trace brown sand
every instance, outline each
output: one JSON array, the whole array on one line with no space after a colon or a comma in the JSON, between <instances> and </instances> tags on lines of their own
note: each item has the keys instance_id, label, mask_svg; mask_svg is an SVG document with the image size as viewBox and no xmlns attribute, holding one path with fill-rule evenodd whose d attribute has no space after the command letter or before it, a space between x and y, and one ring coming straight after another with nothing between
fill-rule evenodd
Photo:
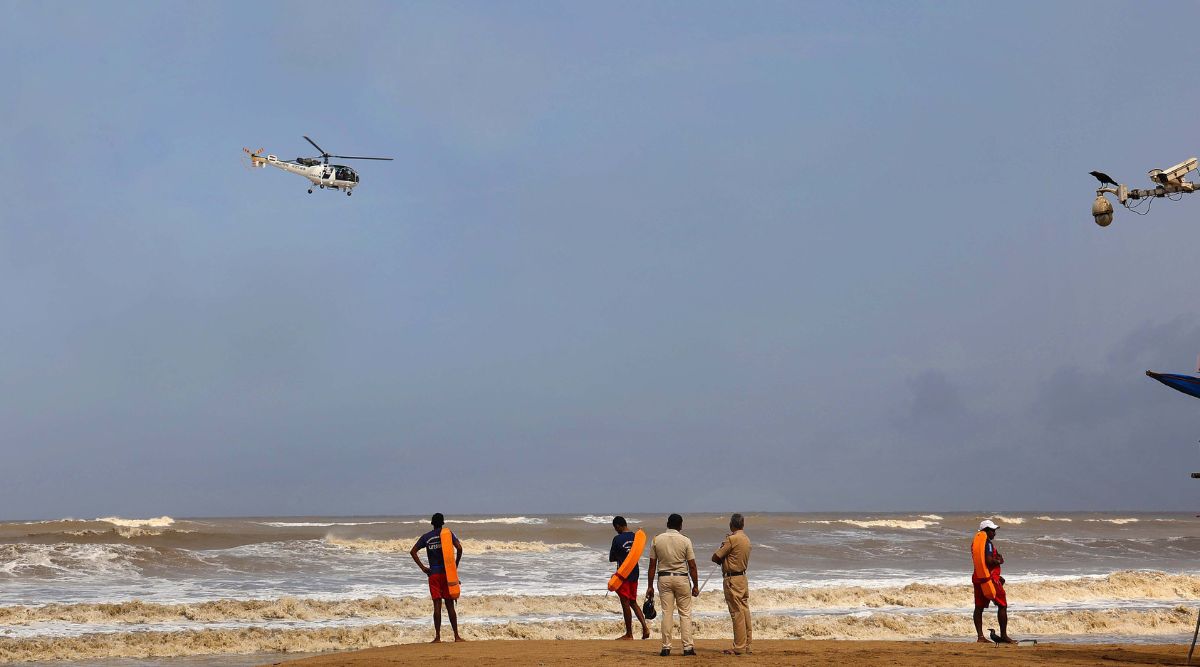
<instances>
[{"instance_id":1,"label":"brown sand","mask_svg":"<svg viewBox=\"0 0 1200 667\"><path fill-rule=\"evenodd\" d=\"M1185 665L1187 645L1075 644L1042 644L1035 646L1003 646L956 642L912 641L765 640L755 642L753 656L725 656L720 653L730 643L716 640L698 640L696 658L683 658L677 641L671 659L658 658L659 642L653 639L645 641L620 642L608 640L498 640L445 644L410 644L333 654L274 664L301 667L412 665L521 665L595 667L604 665L663 664L790 665L881 665L925 667L1036 665Z\"/></svg>"}]
</instances>

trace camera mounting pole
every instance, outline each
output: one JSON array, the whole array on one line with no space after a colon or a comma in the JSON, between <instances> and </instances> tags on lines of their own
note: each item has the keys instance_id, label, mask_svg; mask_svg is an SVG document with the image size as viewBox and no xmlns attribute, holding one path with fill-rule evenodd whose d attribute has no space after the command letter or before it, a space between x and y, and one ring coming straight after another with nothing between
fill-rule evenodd
<instances>
[{"instance_id":1,"label":"camera mounting pole","mask_svg":"<svg viewBox=\"0 0 1200 667\"><path fill-rule=\"evenodd\" d=\"M1090 172L1102 185L1096 191L1096 198L1093 203L1092 214L1095 221L1099 226L1106 227L1112 222L1113 207L1104 195L1113 194L1121 205L1130 208L1128 201L1159 198L1190 193L1200 190L1200 185L1187 181L1184 177L1200 165L1196 157L1189 159L1165 170L1153 169L1148 172L1149 179L1158 184L1150 189L1130 189L1125 185L1117 183L1102 172Z\"/></svg>"}]
</instances>

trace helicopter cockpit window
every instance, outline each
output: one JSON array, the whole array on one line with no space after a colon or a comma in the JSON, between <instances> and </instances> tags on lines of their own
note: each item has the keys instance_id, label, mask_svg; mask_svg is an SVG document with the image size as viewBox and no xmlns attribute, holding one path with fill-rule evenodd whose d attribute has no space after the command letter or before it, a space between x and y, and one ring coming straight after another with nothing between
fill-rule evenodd
<instances>
[{"instance_id":1,"label":"helicopter cockpit window","mask_svg":"<svg viewBox=\"0 0 1200 667\"><path fill-rule=\"evenodd\" d=\"M353 169L346 167L338 167L336 171L336 178L339 180L353 182L357 181L356 175Z\"/></svg>"}]
</instances>

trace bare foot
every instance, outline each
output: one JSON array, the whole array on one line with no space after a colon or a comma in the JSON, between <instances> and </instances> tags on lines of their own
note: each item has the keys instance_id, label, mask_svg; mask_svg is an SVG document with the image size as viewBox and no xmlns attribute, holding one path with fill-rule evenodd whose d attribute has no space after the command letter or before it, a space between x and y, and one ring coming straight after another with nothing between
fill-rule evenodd
<instances>
[{"instance_id":1,"label":"bare foot","mask_svg":"<svg viewBox=\"0 0 1200 667\"><path fill-rule=\"evenodd\" d=\"M981 643L990 644L992 643L989 639L982 637L977 637L976 643Z\"/></svg>"},{"instance_id":2,"label":"bare foot","mask_svg":"<svg viewBox=\"0 0 1200 667\"><path fill-rule=\"evenodd\" d=\"M429 643L440 643L443 641L439 638L441 637L436 637Z\"/></svg>"},{"instance_id":3,"label":"bare foot","mask_svg":"<svg viewBox=\"0 0 1200 667\"><path fill-rule=\"evenodd\" d=\"M645 640L650 638L650 632L648 628L644 626L642 635L641 639Z\"/></svg>"},{"instance_id":4,"label":"bare foot","mask_svg":"<svg viewBox=\"0 0 1200 667\"><path fill-rule=\"evenodd\" d=\"M633 636L630 634L626 634L615 639L618 641L624 641L633 640Z\"/></svg>"},{"instance_id":5,"label":"bare foot","mask_svg":"<svg viewBox=\"0 0 1200 667\"><path fill-rule=\"evenodd\" d=\"M457 643L461 642L465 642L468 640L466 640L460 636L456 635L454 641Z\"/></svg>"},{"instance_id":6,"label":"bare foot","mask_svg":"<svg viewBox=\"0 0 1200 667\"><path fill-rule=\"evenodd\" d=\"M1010 637L1004 636L999 640L999 643L1012 644L1017 644L1018 642L1014 639Z\"/></svg>"}]
</instances>

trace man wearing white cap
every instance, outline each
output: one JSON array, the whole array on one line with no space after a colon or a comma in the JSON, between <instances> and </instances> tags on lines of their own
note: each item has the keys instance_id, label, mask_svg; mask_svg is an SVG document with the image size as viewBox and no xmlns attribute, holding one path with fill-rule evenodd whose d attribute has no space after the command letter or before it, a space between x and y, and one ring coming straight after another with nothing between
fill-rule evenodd
<instances>
[{"instance_id":1,"label":"man wearing white cap","mask_svg":"<svg viewBox=\"0 0 1200 667\"><path fill-rule=\"evenodd\" d=\"M997 605L997 617L1000 628L1000 643L1017 643L1007 635L1007 602L1003 585L1005 580L1001 575L1001 566L1004 560L1001 554L995 550L992 541L998 527L991 519L985 519L980 524L972 544L973 574L972 578L975 604L973 618L977 634L977 642L990 643L989 639L984 637L982 627L983 610L993 602Z\"/></svg>"}]
</instances>

